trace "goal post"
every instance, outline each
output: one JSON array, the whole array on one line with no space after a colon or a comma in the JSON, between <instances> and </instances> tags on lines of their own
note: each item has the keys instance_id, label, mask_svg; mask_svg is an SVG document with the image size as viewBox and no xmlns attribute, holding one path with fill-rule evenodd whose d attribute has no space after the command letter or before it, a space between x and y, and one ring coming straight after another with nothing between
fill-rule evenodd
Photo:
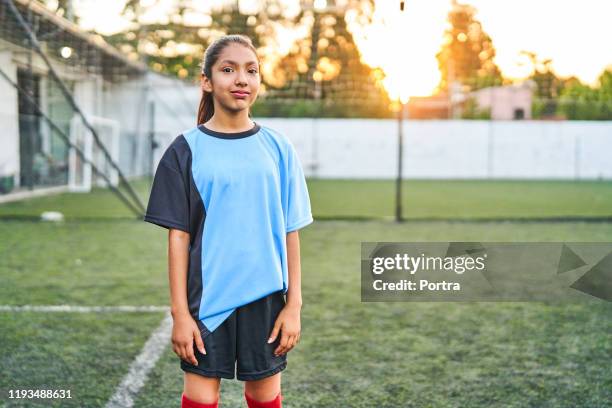
<instances>
[{"instance_id":1,"label":"goal post","mask_svg":"<svg viewBox=\"0 0 612 408\"><path fill-rule=\"evenodd\" d=\"M92 164L101 172L109 178L113 186L119 186L119 173L106 158L102 150L95 141L92 132L85 126L80 118L76 116L71 120L70 127L69 174L68 181L70 192L89 192L94 187L108 187L108 182L93 171ZM120 126L118 121L103 117L89 116L88 120L95 129L100 141L105 146L115 164L119 162L120 146L119 134ZM89 162L83 160L77 152L75 146L79 148Z\"/></svg>"}]
</instances>

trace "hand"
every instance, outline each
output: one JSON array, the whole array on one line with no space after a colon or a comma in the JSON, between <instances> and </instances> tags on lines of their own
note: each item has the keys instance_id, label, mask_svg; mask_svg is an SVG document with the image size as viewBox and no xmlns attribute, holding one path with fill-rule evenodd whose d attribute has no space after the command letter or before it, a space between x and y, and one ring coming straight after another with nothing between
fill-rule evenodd
<instances>
[{"instance_id":1,"label":"hand","mask_svg":"<svg viewBox=\"0 0 612 408\"><path fill-rule=\"evenodd\" d=\"M300 327L300 314L301 308L297 306L286 304L277 317L273 330L269 339L268 338L268 343L274 342L280 330L282 332L282 336L279 345L274 352L275 356L284 354L292 349L298 343L299 343L301 330Z\"/></svg>"},{"instance_id":2,"label":"hand","mask_svg":"<svg viewBox=\"0 0 612 408\"><path fill-rule=\"evenodd\" d=\"M193 346L194 338L199 351L203 354L206 354L203 341L197 324L190 314L182 314L174 317L174 322L172 334L172 346L173 350L180 358L197 366L198 362L194 354Z\"/></svg>"}]
</instances>

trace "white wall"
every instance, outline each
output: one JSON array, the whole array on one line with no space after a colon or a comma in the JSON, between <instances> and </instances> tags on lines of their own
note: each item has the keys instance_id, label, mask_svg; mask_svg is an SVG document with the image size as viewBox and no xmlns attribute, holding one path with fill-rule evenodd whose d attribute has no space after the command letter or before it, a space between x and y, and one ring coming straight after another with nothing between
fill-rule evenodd
<instances>
[{"instance_id":1,"label":"white wall","mask_svg":"<svg viewBox=\"0 0 612 408\"><path fill-rule=\"evenodd\" d=\"M0 135L0 176L14 175L14 180L15 186L19 181L19 172L20 168L19 153L19 130L18 99L17 90L8 83L4 78L0 78L0 118L1 130ZM8 51L0 51L0 66L13 82L17 83L17 67L12 61L12 52Z\"/></svg>"},{"instance_id":2,"label":"white wall","mask_svg":"<svg viewBox=\"0 0 612 408\"><path fill-rule=\"evenodd\" d=\"M539 121L487 121L405 120L403 126L403 176L409 178L453 178L579 179L612 179L612 122L576 121L555 122ZM257 122L271 127L287 135L295 145L307 176L326 178L395 178L397 174L397 144L398 120L354 119L294 119L254 118Z\"/></svg>"},{"instance_id":3,"label":"white wall","mask_svg":"<svg viewBox=\"0 0 612 408\"><path fill-rule=\"evenodd\" d=\"M612 122L576 121L545 122L539 121L487 121L405 120L403 125L404 139L403 176L409 178L491 178L612 179ZM145 92L144 79L106 86L101 98L98 94L100 83L92 78L82 78L76 89L76 98L86 112L117 120L121 123L121 168L129 175L145 174L148 164L149 102L155 101L155 130L160 146L154 159L154 167L167 146L178 134L194 126L199 94L198 86L187 87L173 79L151 75L152 90ZM397 166L397 121L393 119L316 119L253 118L258 122L285 133L295 145L307 176L326 178L395 178ZM16 91L5 81L0 80L0 121L3 131L0 137L0 176L19 171L19 141ZM16 75L16 69L9 52L0 52L0 65L10 75Z\"/></svg>"},{"instance_id":4,"label":"white wall","mask_svg":"<svg viewBox=\"0 0 612 408\"><path fill-rule=\"evenodd\" d=\"M170 142L183 131L196 125L196 113L199 101L199 89L195 86L187 86L178 80L153 73L149 73L145 76L114 84L106 84L103 96L103 112L102 116L116 120L121 124L121 143L120 166L127 176L134 176L147 174L150 162L149 135L151 128L151 107L154 103L153 127L156 141L160 144L153 159L155 165Z\"/></svg>"}]
</instances>

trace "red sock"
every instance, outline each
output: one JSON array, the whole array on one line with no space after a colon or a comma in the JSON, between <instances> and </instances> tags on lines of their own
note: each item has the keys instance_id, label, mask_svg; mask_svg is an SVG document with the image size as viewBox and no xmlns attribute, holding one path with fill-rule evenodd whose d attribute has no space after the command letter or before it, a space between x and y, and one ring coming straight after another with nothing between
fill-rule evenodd
<instances>
[{"instance_id":1,"label":"red sock","mask_svg":"<svg viewBox=\"0 0 612 408\"><path fill-rule=\"evenodd\" d=\"M273 400L262 402L263 401L258 401L249 396L245 392L244 394L249 408L282 408L281 400L282 402L282 397L280 392Z\"/></svg>"},{"instance_id":2,"label":"red sock","mask_svg":"<svg viewBox=\"0 0 612 408\"><path fill-rule=\"evenodd\" d=\"M217 401L213 403L205 403L197 402L189 399L184 395L186 394L182 394L182 397L181 408L218 408L218 402L220 401Z\"/></svg>"}]
</instances>

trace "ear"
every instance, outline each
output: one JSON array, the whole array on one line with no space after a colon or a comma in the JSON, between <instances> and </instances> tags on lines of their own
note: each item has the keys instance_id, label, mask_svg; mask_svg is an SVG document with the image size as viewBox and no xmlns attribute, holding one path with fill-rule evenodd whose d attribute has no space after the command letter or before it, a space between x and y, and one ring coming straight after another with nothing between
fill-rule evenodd
<instances>
[{"instance_id":1,"label":"ear","mask_svg":"<svg viewBox=\"0 0 612 408\"><path fill-rule=\"evenodd\" d=\"M205 76L207 75L202 74L201 77L201 90L203 91L210 92L208 93L212 92L212 84L210 80Z\"/></svg>"}]
</instances>

